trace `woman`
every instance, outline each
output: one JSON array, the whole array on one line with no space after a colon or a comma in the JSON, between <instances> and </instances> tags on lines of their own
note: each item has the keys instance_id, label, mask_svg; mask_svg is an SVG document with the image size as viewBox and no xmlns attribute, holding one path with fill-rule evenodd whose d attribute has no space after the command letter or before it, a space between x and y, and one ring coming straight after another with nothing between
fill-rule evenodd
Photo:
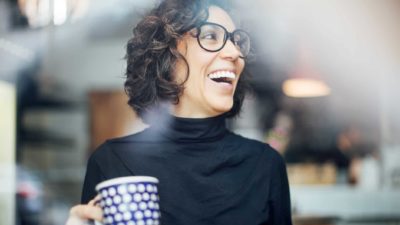
<instances>
[{"instance_id":1,"label":"woman","mask_svg":"<svg viewBox=\"0 0 400 225\"><path fill-rule=\"evenodd\" d=\"M129 97L129 104L150 127L139 133L125 137L109 140L99 147L89 159L83 190L82 202L89 205L75 206L71 211L71 217L95 219L101 218L101 213L90 200L96 196L95 185L104 180L120 176L143 175L153 176L159 179L159 192L163 225L260 224L286 225L291 223L289 190L284 162L280 155L266 144L245 138L228 131L225 126L225 119L237 115L240 110L246 88L245 76L243 72L246 58L250 51L250 41L247 33L235 27L226 4L215 0L165 0L140 21L134 30L134 34L127 47L127 67L125 89Z\"/></svg>"}]
</instances>

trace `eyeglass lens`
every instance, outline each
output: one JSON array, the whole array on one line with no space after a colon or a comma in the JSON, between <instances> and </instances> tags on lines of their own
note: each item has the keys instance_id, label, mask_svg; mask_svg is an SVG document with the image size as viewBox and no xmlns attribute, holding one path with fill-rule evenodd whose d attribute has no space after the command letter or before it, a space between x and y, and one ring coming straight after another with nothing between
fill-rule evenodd
<instances>
[{"instance_id":1,"label":"eyeglass lens","mask_svg":"<svg viewBox=\"0 0 400 225\"><path fill-rule=\"evenodd\" d=\"M233 40L232 41L241 53L241 56L244 57L249 53L250 47L250 40L247 33L241 30L237 30L233 32L232 37L228 37L229 34L227 32L222 26L215 24L205 24L200 27L200 32L198 36L198 40L201 47L209 51L217 51L221 50L224 46L228 38Z\"/></svg>"}]
</instances>

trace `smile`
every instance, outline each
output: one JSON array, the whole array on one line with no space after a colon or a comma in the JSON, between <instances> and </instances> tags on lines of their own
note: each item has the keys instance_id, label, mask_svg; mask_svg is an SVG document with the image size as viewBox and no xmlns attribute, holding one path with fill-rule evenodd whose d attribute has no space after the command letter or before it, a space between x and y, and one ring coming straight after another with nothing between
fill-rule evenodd
<instances>
[{"instance_id":1,"label":"smile","mask_svg":"<svg viewBox=\"0 0 400 225\"><path fill-rule=\"evenodd\" d=\"M230 71L217 71L208 75L208 79L209 78L215 82L222 83L227 83L232 84L236 77L236 74Z\"/></svg>"}]
</instances>

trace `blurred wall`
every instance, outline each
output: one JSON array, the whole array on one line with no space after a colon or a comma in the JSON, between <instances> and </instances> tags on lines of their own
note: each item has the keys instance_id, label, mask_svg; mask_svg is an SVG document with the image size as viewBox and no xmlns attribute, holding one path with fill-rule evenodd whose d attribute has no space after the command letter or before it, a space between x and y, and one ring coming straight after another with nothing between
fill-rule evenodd
<instances>
[{"instance_id":1,"label":"blurred wall","mask_svg":"<svg viewBox=\"0 0 400 225\"><path fill-rule=\"evenodd\" d=\"M14 224L15 195L15 117L16 99L14 86L0 80L0 152L0 215L0 224Z\"/></svg>"}]
</instances>

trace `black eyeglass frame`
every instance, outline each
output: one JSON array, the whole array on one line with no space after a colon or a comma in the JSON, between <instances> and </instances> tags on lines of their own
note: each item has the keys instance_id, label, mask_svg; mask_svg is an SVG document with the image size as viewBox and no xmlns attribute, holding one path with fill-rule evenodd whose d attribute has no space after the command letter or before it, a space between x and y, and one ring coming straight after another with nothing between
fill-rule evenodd
<instances>
[{"instance_id":1,"label":"black eyeglass frame","mask_svg":"<svg viewBox=\"0 0 400 225\"><path fill-rule=\"evenodd\" d=\"M195 36L200 47L205 50L209 52L217 52L224 48L228 39L236 46L238 46L235 42L234 37L235 33L239 32L243 32L244 33L248 36L249 42L251 41L249 33L242 29L237 29L232 32L230 32L223 26L219 24L211 22L203 22L201 23L195 27L197 31L197 32L195 35ZM202 46L200 39L201 27L205 25L212 25L217 26L223 29L224 31L224 41L222 45L219 49L214 50L210 50ZM245 58L249 55L251 48L251 46L250 45L249 48L248 52L244 56L243 52L242 52L239 47L239 52L240 50L241 54L239 57L244 59ZM249 43L249 45L252 44L250 43Z\"/></svg>"}]
</instances>

